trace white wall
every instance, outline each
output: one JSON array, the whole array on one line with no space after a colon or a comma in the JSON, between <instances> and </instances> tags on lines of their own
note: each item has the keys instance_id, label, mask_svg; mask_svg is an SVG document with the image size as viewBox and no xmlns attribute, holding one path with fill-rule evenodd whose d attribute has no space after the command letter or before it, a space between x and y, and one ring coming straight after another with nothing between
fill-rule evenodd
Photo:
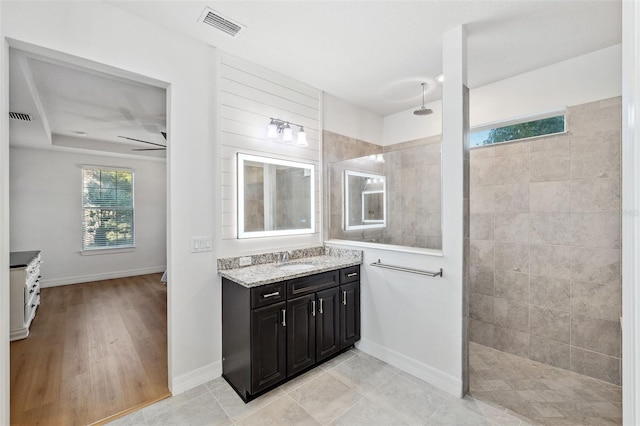
<instances>
[{"instance_id":1,"label":"white wall","mask_svg":"<svg viewBox=\"0 0 640 426\"><path fill-rule=\"evenodd\" d=\"M10 195L11 251L42 250L43 261L42 272L42 287L62 285L162 271L166 268L166 163L162 161L148 161L68 152L57 150L47 150L11 147L10 152ZM90 165L108 168L131 168L134 173L135 218L134 223L136 248L131 251L118 253L110 252L88 256L81 253L82 224L81 203L81 165Z\"/></svg>"},{"instance_id":2,"label":"white wall","mask_svg":"<svg viewBox=\"0 0 640 426\"><path fill-rule=\"evenodd\" d=\"M168 245L169 281L168 290L169 374L170 388L175 394L220 374L220 289L216 270L216 252L190 253L190 236L213 236L216 225L219 195L217 166L213 160L215 155L216 107L214 103L216 75L216 50L103 2L2 2L2 36L109 65L168 83L168 195ZM1 300L8 298L7 284L3 282ZM0 91L4 96L9 91L5 78ZM3 166L0 188L7 184ZM0 151L5 150L9 140L4 137ZM7 247L3 247L1 256L5 260ZM7 213L0 211L5 221Z\"/></svg>"},{"instance_id":3,"label":"white wall","mask_svg":"<svg viewBox=\"0 0 640 426\"><path fill-rule=\"evenodd\" d=\"M637 2L623 2L623 90L622 94L623 104L622 187L623 193L622 240L622 279L623 301L622 311L623 343L623 422L627 425L636 425L640 423L640 367L637 362L640 358L640 265L638 258L640 246L640 100L640 6Z\"/></svg>"},{"instance_id":4,"label":"white wall","mask_svg":"<svg viewBox=\"0 0 640 426\"><path fill-rule=\"evenodd\" d=\"M339 98L325 92L323 95L323 129L339 134L381 145L383 140L383 117L373 112L351 104Z\"/></svg>"},{"instance_id":5,"label":"white wall","mask_svg":"<svg viewBox=\"0 0 640 426\"><path fill-rule=\"evenodd\" d=\"M322 155L320 130L321 94L318 90L259 66L223 53L220 57L220 95L218 101L220 105L220 164L222 202L221 207L220 256L224 257L280 250L284 247L293 248L316 246L322 243L321 225L322 221L322 193L320 164ZM237 152L312 164L315 168L315 216L316 220L315 233L298 235L262 238L237 239ZM307 148L267 140L266 135L270 116L304 126L308 142ZM295 140L298 128L292 125Z\"/></svg>"},{"instance_id":6,"label":"white wall","mask_svg":"<svg viewBox=\"0 0 640 426\"><path fill-rule=\"evenodd\" d=\"M610 47L477 88L470 90L470 128L482 125L545 112L621 95L621 44ZM439 100L426 105L435 112L429 116L421 117L413 115L413 109L404 111L384 117L384 132L383 145L387 145L440 134L442 122L442 105Z\"/></svg>"}]
</instances>

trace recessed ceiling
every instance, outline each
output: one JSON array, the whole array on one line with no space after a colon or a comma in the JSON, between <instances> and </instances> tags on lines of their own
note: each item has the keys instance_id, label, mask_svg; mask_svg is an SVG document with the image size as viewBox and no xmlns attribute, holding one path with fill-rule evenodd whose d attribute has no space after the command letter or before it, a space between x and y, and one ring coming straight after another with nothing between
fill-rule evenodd
<instances>
[{"instance_id":1,"label":"recessed ceiling","mask_svg":"<svg viewBox=\"0 0 640 426\"><path fill-rule=\"evenodd\" d=\"M433 80L442 70L442 34L459 25L465 25L468 33L468 81L471 89L620 43L621 39L621 1L510 1L174 1L152 2L145 1L109 2L116 6L318 88L383 116L419 106L421 102L421 82L429 82L427 102L441 98L441 87ZM233 39L197 20L207 6L246 28Z\"/></svg>"},{"instance_id":2,"label":"recessed ceiling","mask_svg":"<svg viewBox=\"0 0 640 426\"><path fill-rule=\"evenodd\" d=\"M147 151L167 144L161 132L166 132L166 90L110 74L17 50L10 49L10 110L29 114L34 119L30 122L19 122L11 120L11 144L15 146L47 147L54 145L70 148L159 157L165 157L165 150Z\"/></svg>"}]
</instances>

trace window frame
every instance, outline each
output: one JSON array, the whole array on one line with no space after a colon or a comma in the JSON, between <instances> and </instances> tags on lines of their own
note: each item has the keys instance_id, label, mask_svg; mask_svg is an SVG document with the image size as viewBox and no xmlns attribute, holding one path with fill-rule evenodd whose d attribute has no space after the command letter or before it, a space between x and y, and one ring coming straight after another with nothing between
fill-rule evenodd
<instances>
[{"instance_id":1,"label":"window frame","mask_svg":"<svg viewBox=\"0 0 640 426\"><path fill-rule=\"evenodd\" d=\"M567 109L565 106L564 108L552 110L546 112L517 117L509 119L487 123L469 128L469 139L470 149L493 146L508 143L524 141L532 139L564 134L567 134ZM559 116L563 116L564 118L563 122L564 126L563 131L537 135L486 144L474 145L471 144L472 134L478 132L501 128L555 117Z\"/></svg>"},{"instance_id":2,"label":"window frame","mask_svg":"<svg viewBox=\"0 0 640 426\"><path fill-rule=\"evenodd\" d=\"M135 194L135 171L131 168L84 164L80 166L81 175L80 184L81 184L80 199L81 229L80 253L84 255L90 255L110 253L120 253L133 251L136 247L136 229L135 225L136 221ZM130 209L131 213L132 240L131 244L125 245L106 246L96 247L85 247L84 240L85 242L85 211L88 207L84 206L84 191L85 187L84 170L98 170L102 172L125 172L131 174L131 196L132 200Z\"/></svg>"}]
</instances>

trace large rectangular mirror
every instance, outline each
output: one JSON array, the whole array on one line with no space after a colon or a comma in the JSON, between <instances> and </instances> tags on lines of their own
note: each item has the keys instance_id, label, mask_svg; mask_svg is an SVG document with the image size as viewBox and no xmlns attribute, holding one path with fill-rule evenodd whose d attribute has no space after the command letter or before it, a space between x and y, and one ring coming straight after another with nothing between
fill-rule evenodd
<instances>
[{"instance_id":1,"label":"large rectangular mirror","mask_svg":"<svg viewBox=\"0 0 640 426\"><path fill-rule=\"evenodd\" d=\"M344 214L345 220L345 230L351 230L374 228L382 228L386 226L386 181L385 176L376 174L345 170L345 187L344 191L345 197L345 210Z\"/></svg>"},{"instance_id":2,"label":"large rectangular mirror","mask_svg":"<svg viewBox=\"0 0 640 426\"><path fill-rule=\"evenodd\" d=\"M252 155L238 153L238 238L246 238L315 233L315 170L314 165Z\"/></svg>"}]
</instances>

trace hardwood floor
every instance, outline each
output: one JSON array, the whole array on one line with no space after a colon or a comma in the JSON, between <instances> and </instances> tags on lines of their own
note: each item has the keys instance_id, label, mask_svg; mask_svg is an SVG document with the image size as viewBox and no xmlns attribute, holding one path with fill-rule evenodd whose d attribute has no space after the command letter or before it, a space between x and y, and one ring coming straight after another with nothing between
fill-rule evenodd
<instances>
[{"instance_id":1,"label":"hardwood floor","mask_svg":"<svg viewBox=\"0 0 640 426\"><path fill-rule=\"evenodd\" d=\"M167 380L166 286L160 282L161 273L133 277L42 289L41 294L42 303L31 326L29 338L11 343L11 425L87 425L125 410L169 395Z\"/></svg>"}]
</instances>

